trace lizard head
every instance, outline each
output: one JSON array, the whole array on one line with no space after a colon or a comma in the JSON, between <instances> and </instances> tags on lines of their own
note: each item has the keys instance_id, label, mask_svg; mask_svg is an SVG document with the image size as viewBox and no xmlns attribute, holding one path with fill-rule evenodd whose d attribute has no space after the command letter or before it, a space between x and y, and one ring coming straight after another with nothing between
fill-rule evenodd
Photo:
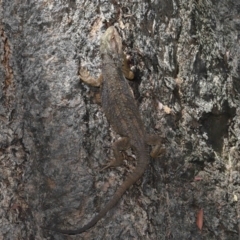
<instances>
[{"instance_id":1,"label":"lizard head","mask_svg":"<svg viewBox=\"0 0 240 240\"><path fill-rule=\"evenodd\" d=\"M115 27L114 26L110 26L106 31L101 38L100 51L102 56L106 54L112 56L110 57L121 59L123 55L122 46L122 40Z\"/></svg>"}]
</instances>

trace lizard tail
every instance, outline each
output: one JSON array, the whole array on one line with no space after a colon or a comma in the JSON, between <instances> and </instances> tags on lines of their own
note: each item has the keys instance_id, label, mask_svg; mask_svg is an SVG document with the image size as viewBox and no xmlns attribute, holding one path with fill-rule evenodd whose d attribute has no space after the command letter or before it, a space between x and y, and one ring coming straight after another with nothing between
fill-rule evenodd
<instances>
[{"instance_id":1,"label":"lizard tail","mask_svg":"<svg viewBox=\"0 0 240 240\"><path fill-rule=\"evenodd\" d=\"M127 189L137 181L143 174L149 163L147 159L148 159L146 155L142 153L142 155L141 156L137 156L139 160L138 164L134 171L130 174L127 177L120 187L118 188L112 198L100 212L88 223L84 226L78 229L74 230L64 230L53 228L51 228L51 230L62 233L62 234L73 235L79 234L86 231L90 228L94 226L101 218L105 216L107 212L115 206Z\"/></svg>"}]
</instances>

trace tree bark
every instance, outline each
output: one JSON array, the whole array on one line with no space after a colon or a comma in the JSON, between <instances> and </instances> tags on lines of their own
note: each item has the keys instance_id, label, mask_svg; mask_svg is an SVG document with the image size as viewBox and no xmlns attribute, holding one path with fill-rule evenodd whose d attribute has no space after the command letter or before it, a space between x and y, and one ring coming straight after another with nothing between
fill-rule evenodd
<instances>
[{"instance_id":1,"label":"tree bark","mask_svg":"<svg viewBox=\"0 0 240 240\"><path fill-rule=\"evenodd\" d=\"M0 71L0 127L0 239L178 239L231 239L236 240L240 238L240 137L240 2L233 0L214 0L96 1L82 0L46 1L0 0L0 54L1 58ZM125 52L131 57L130 61L135 73L135 79L130 84L135 94L144 123L148 132L164 137L165 154L152 161L142 179L127 192L116 206L92 229L78 236L67 236L42 229L40 225L48 225L66 229L74 229L84 225L103 207L126 176L134 167L134 152L127 151L124 167L99 172L102 166L113 156L110 146L118 137L111 129L98 103L99 90L79 81L78 68L85 65L96 78L100 72L99 38L109 25L115 25L122 37ZM199 230L199 224L203 219L203 228Z\"/></svg>"}]
</instances>

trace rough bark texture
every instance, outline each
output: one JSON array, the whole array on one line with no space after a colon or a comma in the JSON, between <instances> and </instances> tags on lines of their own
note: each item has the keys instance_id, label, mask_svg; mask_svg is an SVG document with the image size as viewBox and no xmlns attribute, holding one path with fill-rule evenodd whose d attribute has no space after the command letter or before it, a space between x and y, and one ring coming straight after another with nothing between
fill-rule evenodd
<instances>
[{"instance_id":1,"label":"rough bark texture","mask_svg":"<svg viewBox=\"0 0 240 240\"><path fill-rule=\"evenodd\" d=\"M239 239L240 223L240 49L240 2L235 0L212 0L104 1L88 1L0 0L0 54L1 58L0 73L0 153L0 239L170 239ZM98 92L79 81L78 74L79 64L84 65L97 77L100 65L99 38L108 26L113 24L119 29L124 41L125 51L131 55L131 61L135 68L135 81L131 84L135 93L143 120L148 131L166 137L166 154L152 161L142 179L125 194L119 204L91 230L79 236L68 236L40 229L41 224L70 229L85 224L101 209L134 165L130 160L123 167L99 173L98 171L112 155L109 147L117 136L111 130L97 102ZM203 208L203 227L200 232L196 224L198 212ZM133 157L130 150L125 157L128 161Z\"/></svg>"}]
</instances>

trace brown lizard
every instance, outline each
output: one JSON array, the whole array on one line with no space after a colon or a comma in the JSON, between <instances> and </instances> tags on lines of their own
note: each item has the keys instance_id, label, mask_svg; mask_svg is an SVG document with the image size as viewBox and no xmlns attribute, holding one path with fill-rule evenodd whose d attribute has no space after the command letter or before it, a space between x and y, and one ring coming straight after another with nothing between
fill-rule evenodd
<instances>
[{"instance_id":1,"label":"brown lizard","mask_svg":"<svg viewBox=\"0 0 240 240\"><path fill-rule=\"evenodd\" d=\"M147 144L156 145L151 154L152 158L158 156L161 151L160 144L161 142L159 137L154 135L147 135L136 103L129 85L124 76L131 79L134 75L127 66L123 53L122 46L122 40L115 27L111 26L106 30L101 39L100 50L102 61L102 75L97 79L92 78L86 69L82 68L80 71L80 77L84 82L94 86L102 86L102 92L101 96L102 100L102 107L107 118L114 131L123 137L113 144L113 151L115 159L108 164L105 168L119 166L123 161L123 157L120 151L125 150L131 147L135 152L138 163L134 171L130 173L120 187L116 191L112 198L106 205L89 223L82 227L75 230L69 230L51 229L51 230L70 235L75 235L84 232L95 225L109 210L115 206L127 189L137 181L143 174L149 163L149 157L147 151Z\"/></svg>"}]
</instances>

